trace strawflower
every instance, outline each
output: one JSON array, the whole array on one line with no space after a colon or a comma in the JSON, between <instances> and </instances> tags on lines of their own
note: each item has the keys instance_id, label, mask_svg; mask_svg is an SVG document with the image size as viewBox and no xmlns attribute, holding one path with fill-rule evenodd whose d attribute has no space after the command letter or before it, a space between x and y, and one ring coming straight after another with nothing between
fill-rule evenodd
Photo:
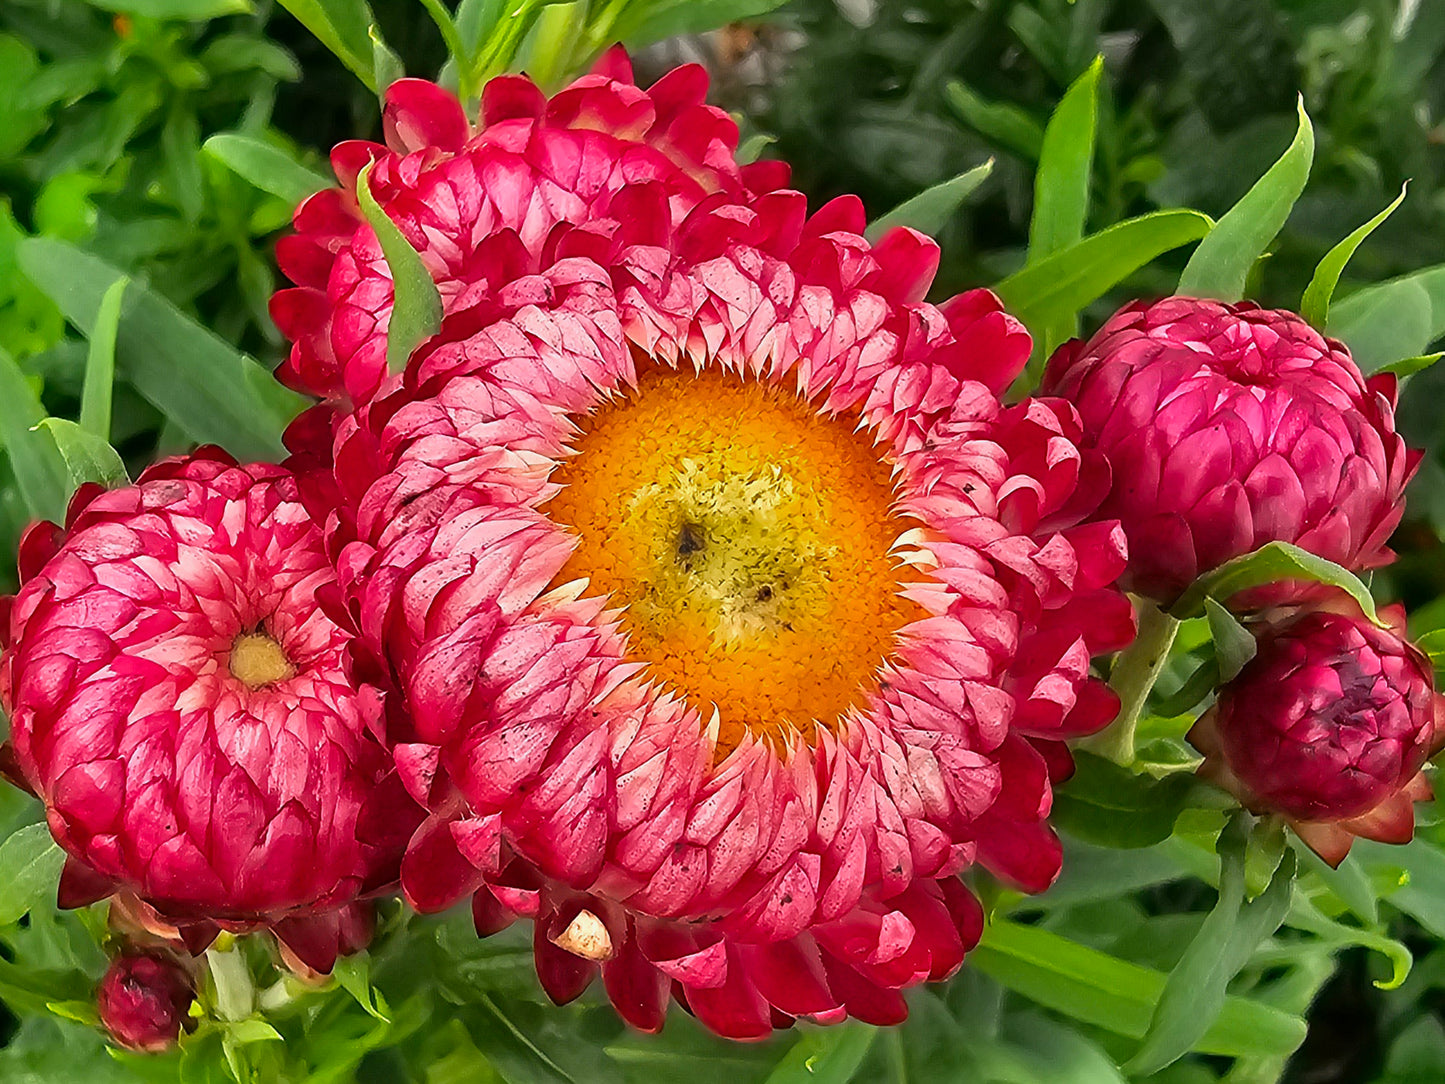
<instances>
[{"instance_id":1,"label":"strawflower","mask_svg":"<svg viewBox=\"0 0 1445 1084\"><path fill-rule=\"evenodd\" d=\"M950 974L980 935L982 910L957 875L975 863L1032 892L1058 875L1060 846L1046 823L1053 779L1070 770L1062 740L1106 725L1118 701L1089 671L1090 657L1129 641L1134 613L1113 583L1125 560L1117 525L1083 521L1108 484L1101 457L1080 451L1075 413L1060 401L998 402L1031 350L1027 333L983 290L934 306L922 302L939 257L932 241L903 228L870 246L858 200L841 197L810 215L779 164L737 169L732 121L704 104L701 70L683 68L642 92L614 53L601 71L548 100L519 77L491 83L476 132L441 90L407 86L393 96L394 151L375 153L378 193L438 276L449 317L398 376L383 377L375 318L355 350L326 352L309 330L293 355L292 373L338 371L337 413L312 414L290 434L299 456L314 466L335 454L327 531L348 613L376 671L396 675L408 710L387 719L400 776L429 814L402 861L402 889L419 910L438 910L471 893L479 932L531 917L539 977L554 1000L575 998L598 973L620 1014L644 1031L661 1027L670 994L721 1035L757 1039L797 1018L895 1023L907 1013L901 989ZM349 278L375 245L366 229L334 244L321 328L351 320ZM382 313L391 283L378 271L366 293Z\"/></svg>"}]
</instances>

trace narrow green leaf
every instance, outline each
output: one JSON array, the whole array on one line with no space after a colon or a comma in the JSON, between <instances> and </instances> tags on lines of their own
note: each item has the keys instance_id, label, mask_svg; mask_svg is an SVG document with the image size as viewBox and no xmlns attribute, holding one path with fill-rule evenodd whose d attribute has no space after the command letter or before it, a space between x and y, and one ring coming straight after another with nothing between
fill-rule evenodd
<instances>
[{"instance_id":1,"label":"narrow green leaf","mask_svg":"<svg viewBox=\"0 0 1445 1084\"><path fill-rule=\"evenodd\" d=\"M1231 681L1256 654L1256 642L1254 636L1226 609L1212 598L1205 597L1204 606L1215 648L1219 679L1223 682Z\"/></svg>"},{"instance_id":2,"label":"narrow green leaf","mask_svg":"<svg viewBox=\"0 0 1445 1084\"><path fill-rule=\"evenodd\" d=\"M994 919L985 929L981 943L970 957L970 965L1045 1007L1121 1035L1143 1038L1166 981L1165 974L1073 942L1046 929ZM1281 1056L1290 1053L1302 1042L1306 1031L1304 1020L1256 1000L1227 996L1221 1013L1194 1046L1198 1052L1228 1056Z\"/></svg>"},{"instance_id":3,"label":"narrow green leaf","mask_svg":"<svg viewBox=\"0 0 1445 1084\"><path fill-rule=\"evenodd\" d=\"M1289 908L1295 871L1294 853L1285 855L1267 889L1255 901L1245 904L1245 833L1235 832L1235 827L1245 825L1245 817L1239 817L1225 831L1239 836L1233 839L1220 838L1221 877L1218 902L1168 978L1141 1048L1125 1068L1131 1075L1146 1076L1159 1071L1193 1049L1225 1007L1227 983L1241 970L1259 944L1277 929Z\"/></svg>"},{"instance_id":4,"label":"narrow green leaf","mask_svg":"<svg viewBox=\"0 0 1445 1084\"><path fill-rule=\"evenodd\" d=\"M242 133L220 133L206 140L202 149L260 190L274 195L294 206L319 190L334 186L335 182L301 164L284 151L270 143Z\"/></svg>"},{"instance_id":5,"label":"narrow green leaf","mask_svg":"<svg viewBox=\"0 0 1445 1084\"><path fill-rule=\"evenodd\" d=\"M0 439L31 517L62 522L71 490L68 472L59 452L49 438L34 429L47 416L38 398L15 361L0 346Z\"/></svg>"},{"instance_id":6,"label":"narrow green leaf","mask_svg":"<svg viewBox=\"0 0 1445 1084\"><path fill-rule=\"evenodd\" d=\"M1443 356L1445 352L1437 352L1402 359L1393 363L1381 366L1373 372L1380 373L1391 373L1402 379L1430 368Z\"/></svg>"},{"instance_id":7,"label":"narrow green leaf","mask_svg":"<svg viewBox=\"0 0 1445 1084\"><path fill-rule=\"evenodd\" d=\"M372 23L367 31L372 53L373 77L376 92L384 104L386 91L392 84L405 76L404 64L400 57L385 41L376 25Z\"/></svg>"},{"instance_id":8,"label":"narrow green leaf","mask_svg":"<svg viewBox=\"0 0 1445 1084\"><path fill-rule=\"evenodd\" d=\"M79 423L86 431L108 445L110 437L112 395L115 369L115 349L124 292L130 280L123 277L116 280L103 295L90 338L80 406Z\"/></svg>"},{"instance_id":9,"label":"narrow green leaf","mask_svg":"<svg viewBox=\"0 0 1445 1084\"><path fill-rule=\"evenodd\" d=\"M7 926L17 922L33 908L52 902L64 860L64 854L51 836L48 828L43 822L22 827L0 843L0 926Z\"/></svg>"},{"instance_id":10,"label":"narrow green leaf","mask_svg":"<svg viewBox=\"0 0 1445 1084\"><path fill-rule=\"evenodd\" d=\"M1177 291L1183 295L1231 301L1242 299L1249 271L1283 227L1308 178L1314 155L1314 132L1301 98L1298 103L1299 126L1295 137L1286 152L1218 223L1194 252L1181 277Z\"/></svg>"},{"instance_id":11,"label":"narrow green leaf","mask_svg":"<svg viewBox=\"0 0 1445 1084\"><path fill-rule=\"evenodd\" d=\"M196 441L218 443L243 460L279 459L285 452L280 437L285 426L305 404L303 399L278 384L266 370L190 319L164 299L135 282L125 293L117 338L116 364L119 374ZM84 334L93 334L103 296L122 274L97 257L69 243L48 238L28 238L19 245L20 267Z\"/></svg>"},{"instance_id":12,"label":"narrow green leaf","mask_svg":"<svg viewBox=\"0 0 1445 1084\"><path fill-rule=\"evenodd\" d=\"M1045 128L1035 183L1035 201L1029 236L1028 263L1032 265L1082 239L1087 212L1097 121L1097 94L1103 59L1097 56L1088 69L1069 87Z\"/></svg>"},{"instance_id":13,"label":"narrow green leaf","mask_svg":"<svg viewBox=\"0 0 1445 1084\"><path fill-rule=\"evenodd\" d=\"M1345 266L1363 241L1398 208L1406 196L1407 184L1387 207L1332 248L1320 262L1301 300L1300 314L1313 326L1322 331L1327 327L1333 294Z\"/></svg>"},{"instance_id":14,"label":"narrow green leaf","mask_svg":"<svg viewBox=\"0 0 1445 1084\"><path fill-rule=\"evenodd\" d=\"M1375 604L1366 585L1349 570L1289 543L1272 542L1251 553L1229 561L1196 580L1177 601L1170 613L1180 620L1204 614L1206 597L1225 602L1238 592L1254 587L1290 580L1301 580L1321 583L1342 589L1352 597L1371 621L1378 621Z\"/></svg>"},{"instance_id":15,"label":"narrow green leaf","mask_svg":"<svg viewBox=\"0 0 1445 1084\"><path fill-rule=\"evenodd\" d=\"M420 255L376 202L369 185L371 162L358 175L357 188L360 206L364 216L375 232L393 278L395 297L388 327L387 356L388 367L394 374L403 371L412 352L424 341L440 329L443 312L439 291Z\"/></svg>"},{"instance_id":16,"label":"narrow green leaf","mask_svg":"<svg viewBox=\"0 0 1445 1084\"><path fill-rule=\"evenodd\" d=\"M1006 306L1033 331L1051 320L1078 312L1161 254L1206 236L1214 224L1208 216L1191 209L1156 212L1116 224L1007 277L994 287Z\"/></svg>"},{"instance_id":17,"label":"narrow green leaf","mask_svg":"<svg viewBox=\"0 0 1445 1084\"><path fill-rule=\"evenodd\" d=\"M97 482L109 488L128 484L129 477L120 456L108 442L66 419L50 417L43 420L38 427L45 430L53 440L66 465L72 490L84 482Z\"/></svg>"},{"instance_id":18,"label":"narrow green leaf","mask_svg":"<svg viewBox=\"0 0 1445 1084\"><path fill-rule=\"evenodd\" d=\"M1327 917L1312 903L1296 895L1285 921L1291 927L1312 933L1336 949L1358 946L1381 954L1390 964L1392 973L1389 979L1375 981L1374 985L1382 989L1397 989L1408 977L1413 965L1413 957L1408 947L1402 943L1377 932L1337 922Z\"/></svg>"},{"instance_id":19,"label":"narrow green leaf","mask_svg":"<svg viewBox=\"0 0 1445 1084\"><path fill-rule=\"evenodd\" d=\"M990 160L953 178L933 186L905 201L870 224L865 232L867 239L875 243L890 229L900 226L909 227L931 236L936 235L964 202L991 174L995 160Z\"/></svg>"},{"instance_id":20,"label":"narrow green leaf","mask_svg":"<svg viewBox=\"0 0 1445 1084\"><path fill-rule=\"evenodd\" d=\"M961 81L951 81L945 88L946 100L964 121L991 141L1029 161L1036 161L1041 153L1045 129L1029 114L1013 104L992 102L982 98Z\"/></svg>"},{"instance_id":21,"label":"narrow green leaf","mask_svg":"<svg viewBox=\"0 0 1445 1084\"><path fill-rule=\"evenodd\" d=\"M280 0L281 5L299 21L373 92L378 90L373 67L373 46L368 30L375 21L366 0Z\"/></svg>"},{"instance_id":22,"label":"narrow green leaf","mask_svg":"<svg viewBox=\"0 0 1445 1084\"><path fill-rule=\"evenodd\" d=\"M764 1084L843 1084L852 1080L878 1033L875 1027L852 1023L822 1030L810 1030L795 1044L766 1078Z\"/></svg>"}]
</instances>

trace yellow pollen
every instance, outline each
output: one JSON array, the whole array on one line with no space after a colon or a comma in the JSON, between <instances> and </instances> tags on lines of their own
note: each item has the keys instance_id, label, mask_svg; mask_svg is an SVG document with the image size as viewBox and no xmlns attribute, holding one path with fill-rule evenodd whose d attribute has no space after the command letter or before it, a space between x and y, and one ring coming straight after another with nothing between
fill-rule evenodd
<instances>
[{"instance_id":1,"label":"yellow pollen","mask_svg":"<svg viewBox=\"0 0 1445 1084\"><path fill-rule=\"evenodd\" d=\"M893 494L889 466L849 419L827 417L792 393L718 372L655 370L644 373L635 392L605 405L585 421L575 454L553 476L564 488L548 505L549 516L579 534L579 545L555 582L587 577L592 589L622 608L632 656L649 663L649 676L687 697L709 723L715 706L720 717L719 759L737 746L745 733L781 745L795 729L811 743L818 725L833 729L850 706L861 706L902 627L921 613L901 595L890 548L906 527L890 513Z\"/></svg>"},{"instance_id":2,"label":"yellow pollen","mask_svg":"<svg viewBox=\"0 0 1445 1084\"><path fill-rule=\"evenodd\" d=\"M264 632L241 634L232 645L229 660L231 674L251 689L255 689L290 678L295 674L295 669L278 642Z\"/></svg>"}]
</instances>

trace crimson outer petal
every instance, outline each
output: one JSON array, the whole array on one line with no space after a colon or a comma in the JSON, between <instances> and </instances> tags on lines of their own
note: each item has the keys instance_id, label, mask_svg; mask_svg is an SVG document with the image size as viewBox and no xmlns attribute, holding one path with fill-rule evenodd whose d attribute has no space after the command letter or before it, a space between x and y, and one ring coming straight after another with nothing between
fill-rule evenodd
<instances>
[{"instance_id":1,"label":"crimson outer petal","mask_svg":"<svg viewBox=\"0 0 1445 1084\"><path fill-rule=\"evenodd\" d=\"M372 732L381 727L382 691L353 681L346 656L350 637L317 608L316 595L334 581L319 531L297 499L296 482L284 469L267 464L241 466L215 448L156 464L133 485L107 492L88 486L75 496L64 531L44 522L30 529L21 545L22 587L8 607L0 672L0 695L11 715L14 755L27 783L44 802L51 831L71 857L61 884L62 903L78 906L122 889L132 893L200 947L223 925L236 930L280 921L310 958L329 968L327 952L305 951L323 935L312 926L337 926L335 909L396 877L397 853L356 841L358 817L376 783L392 766ZM228 659L235 638L260 628L281 644L296 674L252 690L230 675ZM330 956L348 940L332 933Z\"/></svg>"},{"instance_id":2,"label":"crimson outer petal","mask_svg":"<svg viewBox=\"0 0 1445 1084\"><path fill-rule=\"evenodd\" d=\"M1129 540L1130 567L1121 581L1128 589L1169 603L1199 575L1271 541L1286 541L1355 570L1382 565L1392 557L1385 543L1403 515L1403 492L1420 461L1395 431L1396 378L1387 374L1365 379L1342 342L1324 338L1294 313L1185 297L1172 297L1150 304L1135 301L1111 317L1091 340L1067 343L1050 359L1040 391L1067 399L1079 409L1088 443L1108 456L1116 482L1097 514L1121 521Z\"/></svg>"},{"instance_id":3,"label":"crimson outer petal","mask_svg":"<svg viewBox=\"0 0 1445 1084\"><path fill-rule=\"evenodd\" d=\"M809 217L801 193L735 183L734 132L712 114L699 153L710 165L656 176L653 136L673 94L701 102L700 75L676 73L648 92L595 76L546 104L516 79L487 88L510 110L453 156L430 159L486 176L494 161L513 167L513 146L549 146L556 133L540 119L592 104L614 127L586 136L588 169L566 176L591 202L528 196L526 206L574 206L579 220L497 234L489 211L426 243L455 249L453 263L504 266L395 377L377 380L358 411L335 415L328 544L337 561L342 611L404 690L409 714L388 720L400 781L430 812L403 859L402 888L419 909L439 909L472 892L478 931L491 932L520 914L537 922L537 971L555 1000L574 997L598 969L619 1013L641 1029L660 1027L669 992L719 1034L753 1039L796 1017L896 1022L907 1012L899 990L952 973L981 932L981 909L955 876L976 860L1031 891L1058 875L1059 844L1045 823L1063 738L1098 730L1118 704L1089 671L1089 658L1133 637L1132 608L1113 584L1125 561L1122 531L1082 520L1109 486L1103 458L1080 450L1078 418L1067 404L1039 399L1005 409L996 398L1029 356L1028 334L983 290L936 307L921 303L938 256L931 240L902 229L870 247L857 199L839 198ZM574 584L547 590L573 545L543 507L578 419L633 383L638 354L678 367L719 367L792 388L826 412L856 414L897 469L900 514L918 524L900 543L916 574L907 592L929 616L904 629L877 696L810 747L779 751L749 740L716 765L712 736L697 708L652 687L603 600ZM608 951L594 959L557 946L574 920L605 928ZM326 460L311 419L292 435L313 464ZM553 192L534 169L532 190Z\"/></svg>"}]
</instances>

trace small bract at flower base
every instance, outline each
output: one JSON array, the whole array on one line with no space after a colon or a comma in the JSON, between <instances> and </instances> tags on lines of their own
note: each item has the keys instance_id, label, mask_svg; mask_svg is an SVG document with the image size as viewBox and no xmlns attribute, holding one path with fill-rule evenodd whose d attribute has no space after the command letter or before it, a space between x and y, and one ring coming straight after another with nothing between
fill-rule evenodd
<instances>
[{"instance_id":1,"label":"small bract at flower base","mask_svg":"<svg viewBox=\"0 0 1445 1084\"><path fill-rule=\"evenodd\" d=\"M50 829L69 856L60 887L60 904L72 907L116 893L148 924L199 951L220 929L270 927L312 966L324 971L369 920L346 912L362 894L395 879L398 852L356 840L361 805L386 791L375 784L389 769L389 758L373 736L383 706L379 688L353 683L345 658L348 636L319 610L315 596L335 580L317 529L296 499L296 483L283 468L267 465L240 466L215 448L150 467L135 485L108 492L89 485L76 494L65 529L43 522L29 530L20 548L21 591L5 605L0 692L11 718L14 758L27 784L44 802Z\"/></svg>"},{"instance_id":2,"label":"small bract at flower base","mask_svg":"<svg viewBox=\"0 0 1445 1084\"><path fill-rule=\"evenodd\" d=\"M1407 843L1414 834L1414 802L1431 798L1431 789L1421 770L1427 759L1445 745L1445 701L1434 692L1431 665L1419 651L1394 633L1356 615L1320 610L1282 618L1259 634L1257 654L1219 693L1216 703L1189 731L1189 740L1207 756L1199 774L1218 782L1255 813L1283 815L1304 842L1334 867L1342 861L1357 836L1389 843Z\"/></svg>"},{"instance_id":3,"label":"small bract at flower base","mask_svg":"<svg viewBox=\"0 0 1445 1084\"><path fill-rule=\"evenodd\" d=\"M684 68L644 93L616 59L550 101L515 77L488 87L481 131L446 124L444 146L415 145L426 125L373 171L425 188L444 177L508 176L543 221L475 209L427 233L424 252L450 252L440 284L450 315L399 375L377 379L357 411L336 415L330 545L359 639L400 682L408 710L387 720L401 779L429 813L402 861L402 889L418 910L438 910L471 893L479 932L532 917L538 976L555 1001L576 997L599 972L618 1013L644 1031L661 1027L670 993L720 1035L756 1039L799 1018L895 1023L907 1014L902 989L951 974L981 933L982 911L957 876L975 862L1032 892L1058 875L1060 845L1046 824L1053 779L1071 767L1061 739L1098 730L1114 716L1118 699L1089 671L1090 657L1130 641L1134 612L1113 583L1125 560L1122 532L1112 523L1082 523L1109 483L1101 457L1081 451L1075 413L1060 401L998 402L1031 350L1027 333L983 290L934 306L922 302L938 260L934 243L907 229L868 245L860 203L843 197L809 215L780 165L739 172L731 121L702 104L705 78ZM464 305L457 268L489 267L489 282ZM315 462L320 425L312 417L291 438Z\"/></svg>"},{"instance_id":4,"label":"small bract at flower base","mask_svg":"<svg viewBox=\"0 0 1445 1084\"><path fill-rule=\"evenodd\" d=\"M1064 397L1079 409L1087 443L1107 455L1115 482L1098 515L1119 519L1129 539L1130 567L1121 581L1128 589L1168 605L1201 574L1273 541L1289 542L1354 571L1382 565L1392 557L1385 544L1402 516L1405 486L1421 461L1394 429L1397 379L1388 373L1365 379L1342 343L1324 338L1294 313L1173 296L1154 303L1133 302L1111 317L1090 340L1066 343L1049 361L1041 392Z\"/></svg>"}]
</instances>

